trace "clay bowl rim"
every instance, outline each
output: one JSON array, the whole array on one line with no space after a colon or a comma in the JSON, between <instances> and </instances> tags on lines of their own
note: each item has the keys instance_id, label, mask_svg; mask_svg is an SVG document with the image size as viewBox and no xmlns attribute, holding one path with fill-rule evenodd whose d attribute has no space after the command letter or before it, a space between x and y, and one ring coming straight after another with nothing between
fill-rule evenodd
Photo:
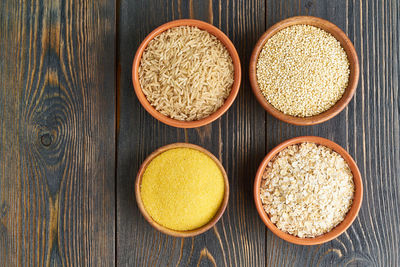
<instances>
[{"instance_id":1,"label":"clay bowl rim","mask_svg":"<svg viewBox=\"0 0 400 267\"><path fill-rule=\"evenodd\" d=\"M272 26L260 37L253 50L250 61L249 68L250 83L253 91L258 101L268 113L269 113L274 117L288 123L301 126L318 124L329 120L341 112L348 104L351 100L357 88L359 77L359 60L355 49L352 43L345 33L337 26L331 22L318 17L308 16L296 16L281 21ZM347 55L350 65L350 73L348 85L341 99L333 106L328 110L318 115L307 117L298 117L285 114L277 109L265 99L258 85L256 74L256 66L259 55L266 41L279 31L289 26L303 24L314 26L322 29L333 35L341 44Z\"/></svg>"},{"instance_id":2,"label":"clay bowl rim","mask_svg":"<svg viewBox=\"0 0 400 267\"><path fill-rule=\"evenodd\" d=\"M228 203L229 197L229 182L228 177L224 168L220 161L210 152L204 148L200 146L188 143L174 143L161 147L152 152L144 161L140 167L136 177L135 185L135 189L136 201L140 211L149 224L154 228L159 231L165 234L176 237L191 237L196 236L205 232L214 226L219 220L222 216L226 209ZM197 150L204 153L212 159L217 165L221 171L224 179L224 195L223 200L220 207L214 217L206 224L196 229L187 231L183 231L173 230L163 226L154 221L145 209L142 201L141 196L140 188L143 174L149 163L157 156L166 151L175 148L189 148Z\"/></svg>"},{"instance_id":3,"label":"clay bowl rim","mask_svg":"<svg viewBox=\"0 0 400 267\"><path fill-rule=\"evenodd\" d=\"M313 136L302 136L290 139L283 142L274 148L268 153L259 166L254 183L254 192L253 190L255 204L259 215L265 225L276 235L282 239L294 244L303 245L315 245L325 243L334 239L343 233L349 228L356 218L359 212L362 203L363 195L363 185L361 175L356 163L349 153L339 145L332 141L321 137ZM330 148L341 155L348 164L352 172L355 189L353 203L344 220L329 232L314 238L300 238L284 232L277 228L263 209L261 199L259 195L262 175L268 163L282 150L291 145L302 143L310 142L326 146Z\"/></svg>"},{"instance_id":4,"label":"clay bowl rim","mask_svg":"<svg viewBox=\"0 0 400 267\"><path fill-rule=\"evenodd\" d=\"M230 107L236 98L240 88L241 80L241 65L239 56L235 47L229 38L218 28L206 22L193 19L181 19L168 22L158 27L149 34L142 42L137 50L133 61L132 72L132 79L135 92L142 106L156 119L170 126L181 128L193 128L203 126L213 122L222 116ZM154 37L167 30L174 27L178 27L179 26L194 26L207 31L219 39L226 48L231 56L234 67L234 81L229 95L222 106L216 111L207 117L199 120L191 121L182 121L173 119L158 112L148 101L141 88L138 73L140 62L143 53L148 44Z\"/></svg>"}]
</instances>

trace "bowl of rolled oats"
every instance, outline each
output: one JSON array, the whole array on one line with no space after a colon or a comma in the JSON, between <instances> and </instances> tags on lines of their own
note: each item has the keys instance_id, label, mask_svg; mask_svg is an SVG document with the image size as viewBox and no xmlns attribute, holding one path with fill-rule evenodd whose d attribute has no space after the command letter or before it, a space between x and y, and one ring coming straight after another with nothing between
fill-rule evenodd
<instances>
[{"instance_id":1,"label":"bowl of rolled oats","mask_svg":"<svg viewBox=\"0 0 400 267\"><path fill-rule=\"evenodd\" d=\"M339 236L353 223L361 207L363 191L361 175L356 163L347 151L337 144L327 139L313 136L302 136L285 141L270 151L261 163L256 175L254 186L254 198L257 210L264 224L277 236L291 243L303 245L313 245L325 243Z\"/></svg>"},{"instance_id":2,"label":"bowl of rolled oats","mask_svg":"<svg viewBox=\"0 0 400 267\"><path fill-rule=\"evenodd\" d=\"M321 123L334 117L345 108L352 98L357 87L359 76L359 65L357 53L352 43L345 33L333 23L320 18L309 16L298 16L283 20L272 26L261 36L254 49L251 56L249 70L251 86L258 101L266 111L276 118L295 125L311 125Z\"/></svg>"}]
</instances>

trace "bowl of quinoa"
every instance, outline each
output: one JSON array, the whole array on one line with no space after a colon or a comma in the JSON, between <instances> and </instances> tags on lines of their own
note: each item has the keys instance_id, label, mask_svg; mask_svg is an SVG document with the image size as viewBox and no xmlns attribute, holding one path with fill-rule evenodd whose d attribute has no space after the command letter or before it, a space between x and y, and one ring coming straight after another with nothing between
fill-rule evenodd
<instances>
[{"instance_id":1,"label":"bowl of quinoa","mask_svg":"<svg viewBox=\"0 0 400 267\"><path fill-rule=\"evenodd\" d=\"M277 236L291 243L303 245L313 245L325 243L341 235L354 221L361 207L363 191L362 181L360 172L355 162L346 150L337 144L327 139L313 136L302 136L285 141L270 151L261 163L256 175L254 186L254 198L257 210L264 224Z\"/></svg>"},{"instance_id":2,"label":"bowl of quinoa","mask_svg":"<svg viewBox=\"0 0 400 267\"><path fill-rule=\"evenodd\" d=\"M359 75L359 66L357 54L353 45L344 32L331 22L316 17L306 16L299 16L284 20L274 25L263 34L254 48L250 61L250 80L253 91L257 99L267 112L278 119L296 125L311 125L321 123L332 118L345 108L352 98L357 87Z\"/></svg>"}]
</instances>

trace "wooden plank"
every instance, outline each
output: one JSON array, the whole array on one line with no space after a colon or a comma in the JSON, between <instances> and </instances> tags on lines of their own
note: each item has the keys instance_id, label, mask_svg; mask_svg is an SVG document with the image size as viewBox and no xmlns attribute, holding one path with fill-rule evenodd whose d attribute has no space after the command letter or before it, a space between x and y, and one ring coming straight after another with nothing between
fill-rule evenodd
<instances>
[{"instance_id":1,"label":"wooden plank","mask_svg":"<svg viewBox=\"0 0 400 267\"><path fill-rule=\"evenodd\" d=\"M248 80L248 64L250 52L258 37L265 29L265 18L264 1L168 1L121 1L119 9L119 70L119 107L120 113L118 141L117 196L117 264L124 266L208 265L227 266L264 266L265 228L258 216L253 203L252 192L252 185L257 166L265 154L265 113L253 97ZM213 23L229 36L237 48L242 61L243 80L239 95L235 103L223 117L210 125L197 129L182 130L167 126L153 119L140 105L134 93L131 78L131 67L135 51L145 36L158 26L168 21L180 18L195 18ZM136 205L133 189L134 180L140 164L150 152L161 146L178 141L194 143L202 146L209 150L221 160L229 175L231 194L228 207L220 222L212 229L206 233L194 238L180 239L169 237L154 230L142 217Z\"/></svg>"},{"instance_id":2,"label":"wooden plank","mask_svg":"<svg viewBox=\"0 0 400 267\"><path fill-rule=\"evenodd\" d=\"M115 185L115 39L114 1L76 1L68 0L22 1L2 1L0 5L0 141L0 261L2 266L48 266L52 265L73 266L108 266L114 264Z\"/></svg>"},{"instance_id":3,"label":"wooden plank","mask_svg":"<svg viewBox=\"0 0 400 267\"><path fill-rule=\"evenodd\" d=\"M310 127L301 127L284 124L267 115L266 139L268 150L277 144L291 137L303 135L315 135L328 138L338 143L348 150L355 159L362 173L365 191L364 200L359 216L351 227L340 237L326 244L319 246L307 247L292 245L278 238L268 230L266 240L266 265L271 266L305 266L324 265L379 266L400 266L400 225L399 194L400 182L398 178L400 173L399 142L399 52L399 5L397 1L356 1L352 0L330 1L278 1L266 0L266 8L267 28L285 18L296 15L314 15L331 21L345 31L353 42L359 55L361 69L359 86L353 100L346 109L333 119L323 124Z\"/></svg>"}]
</instances>

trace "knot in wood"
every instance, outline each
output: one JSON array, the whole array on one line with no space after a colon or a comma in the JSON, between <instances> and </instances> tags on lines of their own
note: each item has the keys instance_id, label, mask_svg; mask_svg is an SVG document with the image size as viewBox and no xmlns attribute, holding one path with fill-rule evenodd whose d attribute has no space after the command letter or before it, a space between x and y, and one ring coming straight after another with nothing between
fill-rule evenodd
<instances>
[{"instance_id":1,"label":"knot in wood","mask_svg":"<svg viewBox=\"0 0 400 267\"><path fill-rule=\"evenodd\" d=\"M43 134L40 138L42 145L46 146L50 146L52 142L52 136L48 133L44 133L46 134Z\"/></svg>"},{"instance_id":2,"label":"knot in wood","mask_svg":"<svg viewBox=\"0 0 400 267\"><path fill-rule=\"evenodd\" d=\"M305 5L306 8L308 9L312 7L313 5L313 1L307 1Z\"/></svg>"},{"instance_id":3,"label":"knot in wood","mask_svg":"<svg viewBox=\"0 0 400 267\"><path fill-rule=\"evenodd\" d=\"M0 212L0 218L2 218L6 216L8 211L8 207L9 208L7 204L5 202L1 205Z\"/></svg>"}]
</instances>

